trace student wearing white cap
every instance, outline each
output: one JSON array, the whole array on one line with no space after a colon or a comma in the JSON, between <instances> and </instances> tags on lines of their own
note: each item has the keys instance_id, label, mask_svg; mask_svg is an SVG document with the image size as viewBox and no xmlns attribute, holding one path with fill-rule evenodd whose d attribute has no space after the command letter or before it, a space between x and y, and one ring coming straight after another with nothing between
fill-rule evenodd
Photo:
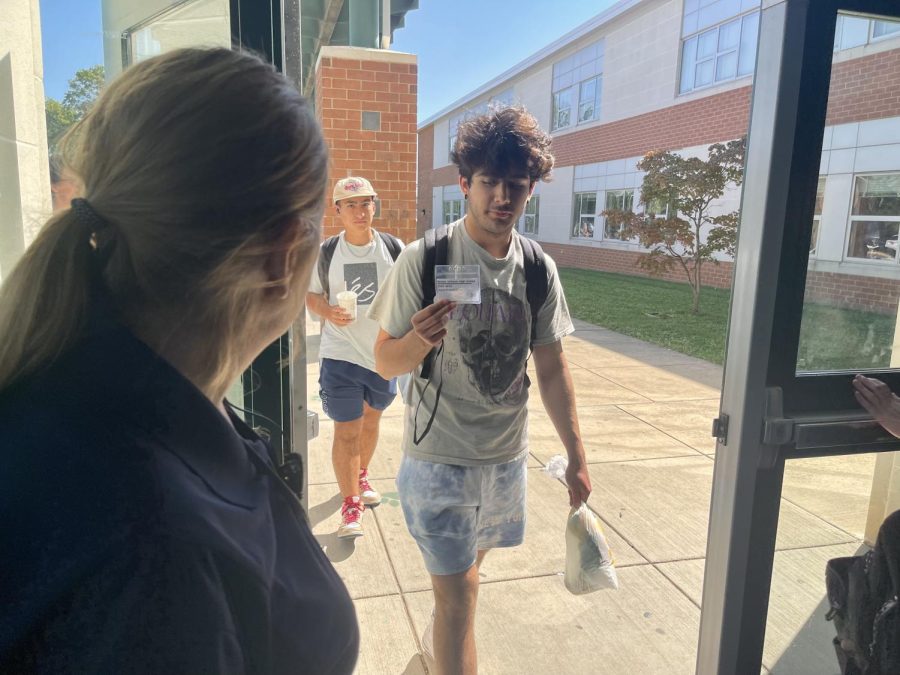
<instances>
[{"instance_id":1,"label":"student wearing white cap","mask_svg":"<svg viewBox=\"0 0 900 675\"><path fill-rule=\"evenodd\" d=\"M325 413L334 421L332 460L336 478L343 498L338 536L344 539L363 535L362 515L366 507L379 504L381 496L368 482L368 467L377 446L381 416L397 393L396 379L386 380L375 372L374 344L379 328L377 322L366 317L366 312L403 246L397 238L373 228L377 194L368 180L361 177L348 177L337 181L333 193L334 207L343 227L342 233L323 241L307 297L308 309L323 319L320 347L320 395ZM339 305L337 296L344 290L355 292L358 309L354 315Z\"/></svg>"}]
</instances>

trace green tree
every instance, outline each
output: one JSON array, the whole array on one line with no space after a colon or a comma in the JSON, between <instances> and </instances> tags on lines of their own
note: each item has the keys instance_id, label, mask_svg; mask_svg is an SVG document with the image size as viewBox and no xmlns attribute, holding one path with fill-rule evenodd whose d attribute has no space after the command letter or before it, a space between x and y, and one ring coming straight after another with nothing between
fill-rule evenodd
<instances>
[{"instance_id":1,"label":"green tree","mask_svg":"<svg viewBox=\"0 0 900 675\"><path fill-rule=\"evenodd\" d=\"M710 214L711 203L722 197L729 185L740 186L743 178L745 139L710 145L707 160L682 156L670 151L649 152L636 166L646 174L642 186L641 203L644 207L642 214L619 210L604 211L608 226L621 229L626 238L636 238L650 252L640 257L638 264L652 275L662 275L674 267L682 270L692 290L692 313L699 314L703 265L707 263L719 264L714 254L721 252L734 254L739 216L738 211L717 215Z\"/></svg>"},{"instance_id":2,"label":"green tree","mask_svg":"<svg viewBox=\"0 0 900 675\"><path fill-rule=\"evenodd\" d=\"M81 119L87 112L98 96L105 80L105 73L102 65L97 65L92 67L78 70L68 84L68 88L61 102L51 98L46 99L45 106L47 125L48 144L52 152L66 130Z\"/></svg>"}]
</instances>

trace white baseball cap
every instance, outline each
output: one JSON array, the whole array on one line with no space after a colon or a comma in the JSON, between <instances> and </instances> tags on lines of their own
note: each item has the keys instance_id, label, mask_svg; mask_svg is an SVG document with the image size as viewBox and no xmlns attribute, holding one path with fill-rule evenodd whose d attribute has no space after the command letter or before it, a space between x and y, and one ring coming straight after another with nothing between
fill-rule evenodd
<instances>
[{"instance_id":1,"label":"white baseball cap","mask_svg":"<svg viewBox=\"0 0 900 675\"><path fill-rule=\"evenodd\" d=\"M333 200L335 203L342 200L357 197L369 196L376 197L377 195L371 184L367 179L360 177L347 177L336 182L333 192Z\"/></svg>"}]
</instances>

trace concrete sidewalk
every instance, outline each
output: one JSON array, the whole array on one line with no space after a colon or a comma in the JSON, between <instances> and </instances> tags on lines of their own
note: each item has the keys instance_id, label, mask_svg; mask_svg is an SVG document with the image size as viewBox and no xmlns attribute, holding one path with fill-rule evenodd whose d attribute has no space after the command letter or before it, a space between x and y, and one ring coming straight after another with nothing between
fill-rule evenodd
<instances>
[{"instance_id":1,"label":"concrete sidewalk","mask_svg":"<svg viewBox=\"0 0 900 675\"><path fill-rule=\"evenodd\" d=\"M476 627L480 674L694 674L715 443L710 436L711 421L718 413L721 367L578 321L576 332L563 343L575 383L580 419L594 491L589 505L600 516L616 560L621 589L574 597L563 587L564 531L568 509L566 488L541 470L550 457L563 451L534 386L530 403L529 494L525 545L492 552L483 565ZM332 424L323 414L317 394L318 363L308 364L310 407L321 414L321 433L309 450L310 516L315 534L346 583L355 601L363 639L357 673L369 675L434 672L421 654L420 639L433 605L429 579L416 545L406 530L394 481L401 457L402 405L399 400L386 411L370 475L385 501L364 514L365 536L352 543L336 539L341 500L330 464ZM861 546L875 455L791 461L785 473L763 672L791 675L839 673L831 643L833 625L825 622L824 567L828 558L854 554ZM310 359L316 359L317 336L309 335Z\"/></svg>"}]
</instances>

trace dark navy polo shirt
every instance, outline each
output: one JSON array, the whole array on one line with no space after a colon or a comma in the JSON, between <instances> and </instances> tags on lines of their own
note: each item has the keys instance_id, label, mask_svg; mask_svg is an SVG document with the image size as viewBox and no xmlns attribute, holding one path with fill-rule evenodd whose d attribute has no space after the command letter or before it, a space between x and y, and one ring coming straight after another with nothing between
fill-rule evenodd
<instances>
[{"instance_id":1,"label":"dark navy polo shirt","mask_svg":"<svg viewBox=\"0 0 900 675\"><path fill-rule=\"evenodd\" d=\"M143 673L351 673L360 646L357 620L349 594L312 534L301 505L275 472L265 444L236 417L231 425L199 390L124 328L107 325L86 338L49 369L0 394L0 672Z\"/></svg>"}]
</instances>

